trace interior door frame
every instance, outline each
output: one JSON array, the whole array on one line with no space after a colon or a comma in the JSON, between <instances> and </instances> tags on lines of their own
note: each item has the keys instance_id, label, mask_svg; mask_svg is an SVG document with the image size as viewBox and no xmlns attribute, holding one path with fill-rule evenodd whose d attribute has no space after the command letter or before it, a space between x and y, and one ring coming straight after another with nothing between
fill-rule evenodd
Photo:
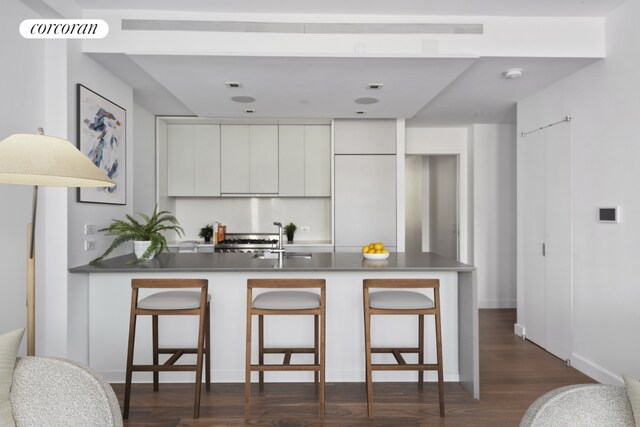
<instances>
[{"instance_id":1,"label":"interior door frame","mask_svg":"<svg viewBox=\"0 0 640 427\"><path fill-rule=\"evenodd\" d=\"M469 129L465 127L458 128L406 128L407 137L404 155L456 155L458 160L457 176L458 184L458 260L463 263L473 264L473 256L471 252L469 230L469 164L468 147Z\"/></svg>"}]
</instances>

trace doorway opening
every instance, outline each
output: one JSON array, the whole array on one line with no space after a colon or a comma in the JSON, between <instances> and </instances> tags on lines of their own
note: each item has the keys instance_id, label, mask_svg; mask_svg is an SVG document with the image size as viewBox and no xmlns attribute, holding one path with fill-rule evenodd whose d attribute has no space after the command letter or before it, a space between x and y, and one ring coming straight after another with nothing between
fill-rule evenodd
<instances>
[{"instance_id":1,"label":"doorway opening","mask_svg":"<svg viewBox=\"0 0 640 427\"><path fill-rule=\"evenodd\" d=\"M450 258L459 260L460 251L459 238L459 155L407 155L405 159L405 189L406 193L405 220L405 252L432 252Z\"/></svg>"}]
</instances>

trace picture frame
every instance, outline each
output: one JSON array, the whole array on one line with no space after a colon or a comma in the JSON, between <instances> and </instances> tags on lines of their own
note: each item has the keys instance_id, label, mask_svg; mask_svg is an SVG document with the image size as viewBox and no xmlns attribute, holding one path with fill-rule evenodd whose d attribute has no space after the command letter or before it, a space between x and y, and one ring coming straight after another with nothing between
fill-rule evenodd
<instances>
[{"instance_id":1,"label":"picture frame","mask_svg":"<svg viewBox=\"0 0 640 427\"><path fill-rule=\"evenodd\" d=\"M79 150L84 154L111 179L117 184L113 187L89 188L78 188L77 195L78 202L120 205L126 205L126 114L126 110L119 105L81 84L77 84L77 133Z\"/></svg>"}]
</instances>

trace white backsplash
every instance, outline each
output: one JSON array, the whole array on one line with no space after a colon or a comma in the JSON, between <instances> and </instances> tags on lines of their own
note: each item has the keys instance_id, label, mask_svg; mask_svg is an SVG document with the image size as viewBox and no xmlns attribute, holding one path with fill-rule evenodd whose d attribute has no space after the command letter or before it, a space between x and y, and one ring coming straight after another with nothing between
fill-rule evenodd
<instances>
[{"instance_id":1,"label":"white backsplash","mask_svg":"<svg viewBox=\"0 0 640 427\"><path fill-rule=\"evenodd\" d=\"M326 198L175 198L175 214L185 232L184 240L196 240L200 229L205 225L217 221L227 226L227 233L270 232L277 232L277 228L273 225L273 221L279 221L284 225L292 222L296 224L298 228L295 235L296 241L321 240L331 240L331 198ZM310 231L303 231L302 227L310 227Z\"/></svg>"}]
</instances>

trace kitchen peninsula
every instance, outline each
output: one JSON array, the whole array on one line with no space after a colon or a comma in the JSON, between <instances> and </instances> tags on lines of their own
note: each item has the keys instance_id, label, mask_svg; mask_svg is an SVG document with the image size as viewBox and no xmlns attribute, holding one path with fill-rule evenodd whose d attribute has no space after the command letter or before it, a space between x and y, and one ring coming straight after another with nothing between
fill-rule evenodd
<instances>
[{"instance_id":1,"label":"kitchen peninsula","mask_svg":"<svg viewBox=\"0 0 640 427\"><path fill-rule=\"evenodd\" d=\"M144 264L132 264L135 256L127 255L109 259L97 266L87 265L70 269L74 276L83 277L89 286L88 319L89 348L88 359L89 365L100 372L111 382L123 382L125 365L132 278L205 278L209 280L209 292L212 296L211 308L212 382L244 382L244 371L246 283L248 278L325 278L327 285L327 382L364 382L364 357L362 280L366 278L438 278L441 284L444 371L445 381L460 382L474 397L479 398L478 312L474 267L430 253L392 253L388 260L376 261L366 260L358 253L339 253L314 253L309 257L287 257L282 268L277 268L277 260L260 258L253 254L221 253L164 253ZM273 346L307 345L312 321L311 316L302 316L294 322L277 315L265 319L265 341ZM416 341L417 327L414 317L397 316L382 323L372 322L372 332L376 346L411 345ZM192 345L196 340L195 320L187 316L164 323L160 318L160 341L162 345ZM151 360L150 318L138 322L136 358ZM269 372L265 381L309 381L312 374L304 372ZM413 372L376 372L375 381L412 381L418 375ZM426 323L426 360L434 360L435 351L433 323ZM189 382L193 379L186 374L177 372L162 374L165 381ZM150 381L150 377L139 374L133 381ZM425 379L433 381L432 373L428 372Z\"/></svg>"}]
</instances>

